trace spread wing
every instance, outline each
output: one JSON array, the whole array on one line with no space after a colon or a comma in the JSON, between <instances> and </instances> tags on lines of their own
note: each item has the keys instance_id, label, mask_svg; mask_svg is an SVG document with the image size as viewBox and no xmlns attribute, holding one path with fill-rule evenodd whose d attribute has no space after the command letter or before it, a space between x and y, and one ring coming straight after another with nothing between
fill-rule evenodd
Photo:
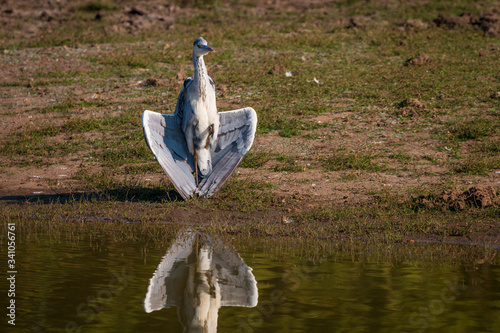
<instances>
[{"instance_id":1,"label":"spread wing","mask_svg":"<svg viewBox=\"0 0 500 333\"><path fill-rule=\"evenodd\" d=\"M173 184L184 199L192 197L193 193L196 189L196 183L192 174L194 169L194 164L193 157L189 153L184 134L181 127L181 118L176 114L171 115L161 114L147 110L143 112L142 121L144 136L149 147L162 167Z\"/></svg>"},{"instance_id":2,"label":"spread wing","mask_svg":"<svg viewBox=\"0 0 500 333\"><path fill-rule=\"evenodd\" d=\"M254 140L257 126L257 114L253 108L248 107L246 108L224 112L219 112L220 120L219 131L217 141L211 152L212 158L212 173L207 177L202 179L196 192L199 196L209 197L215 193L225 182L241 161L252 145Z\"/></svg>"},{"instance_id":3,"label":"spread wing","mask_svg":"<svg viewBox=\"0 0 500 333\"><path fill-rule=\"evenodd\" d=\"M233 247L218 241L213 248L213 257L212 264L215 275L220 286L221 294L221 306L230 306L253 307L257 305L258 299L258 293L257 282L251 268L246 264L242 258Z\"/></svg>"},{"instance_id":4,"label":"spread wing","mask_svg":"<svg viewBox=\"0 0 500 333\"><path fill-rule=\"evenodd\" d=\"M188 273L189 269L188 265L193 249L193 245L196 234L188 230L179 235L162 259L149 283L147 292L144 299L143 304L144 310L148 313L173 306L178 306L182 304L184 287L188 278Z\"/></svg>"}]
</instances>

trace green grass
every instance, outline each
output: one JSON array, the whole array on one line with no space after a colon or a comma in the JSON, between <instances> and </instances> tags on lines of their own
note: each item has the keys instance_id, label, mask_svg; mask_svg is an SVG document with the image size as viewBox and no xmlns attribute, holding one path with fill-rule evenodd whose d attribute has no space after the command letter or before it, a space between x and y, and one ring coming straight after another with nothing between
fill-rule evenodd
<instances>
[{"instance_id":1,"label":"green grass","mask_svg":"<svg viewBox=\"0 0 500 333\"><path fill-rule=\"evenodd\" d=\"M500 125L499 119L495 120L480 118L472 120L468 121L455 121L450 124L449 129L452 137L460 141L473 140L479 139L496 134Z\"/></svg>"},{"instance_id":2,"label":"green grass","mask_svg":"<svg viewBox=\"0 0 500 333\"><path fill-rule=\"evenodd\" d=\"M68 98L58 103L54 104L50 104L46 107L39 111L42 113L56 113L67 114L76 108L93 107L104 107L109 105L109 103L102 101L77 101L73 98Z\"/></svg>"},{"instance_id":3,"label":"green grass","mask_svg":"<svg viewBox=\"0 0 500 333\"><path fill-rule=\"evenodd\" d=\"M414 157L410 155L400 152L396 152L398 153L395 153L388 155L388 158L393 159L399 160L403 162L410 162L414 160Z\"/></svg>"},{"instance_id":4,"label":"green grass","mask_svg":"<svg viewBox=\"0 0 500 333\"><path fill-rule=\"evenodd\" d=\"M351 153L337 152L330 156L323 158L322 163L323 167L328 171L339 171L351 169L356 170L364 170L372 172L376 172L381 170L381 167L372 161L374 157L369 155L360 155Z\"/></svg>"},{"instance_id":5,"label":"green grass","mask_svg":"<svg viewBox=\"0 0 500 333\"><path fill-rule=\"evenodd\" d=\"M270 154L265 152L257 152L257 153L252 150L248 153L240 164L240 166L250 168L258 169L265 165L271 158Z\"/></svg>"},{"instance_id":6,"label":"green grass","mask_svg":"<svg viewBox=\"0 0 500 333\"><path fill-rule=\"evenodd\" d=\"M489 158L481 156L476 156L467 158L466 160L456 165L453 169L454 172L472 175L480 175L485 176L490 172L500 168L500 158L497 154L496 158Z\"/></svg>"},{"instance_id":7,"label":"green grass","mask_svg":"<svg viewBox=\"0 0 500 333\"><path fill-rule=\"evenodd\" d=\"M89 1L75 7L78 10L92 12L93 12L118 9L119 8L116 4L108 2L102 1Z\"/></svg>"},{"instance_id":8,"label":"green grass","mask_svg":"<svg viewBox=\"0 0 500 333\"><path fill-rule=\"evenodd\" d=\"M487 154L489 156L499 156L500 154L500 140L494 140L496 141L492 141L482 142L477 149L479 151L478 152Z\"/></svg>"},{"instance_id":9,"label":"green grass","mask_svg":"<svg viewBox=\"0 0 500 333\"><path fill-rule=\"evenodd\" d=\"M291 156L279 155L281 156L276 157L276 159L279 163L274 166L273 170L277 172L300 172L305 171L305 163L304 163L297 159L297 157Z\"/></svg>"}]
</instances>

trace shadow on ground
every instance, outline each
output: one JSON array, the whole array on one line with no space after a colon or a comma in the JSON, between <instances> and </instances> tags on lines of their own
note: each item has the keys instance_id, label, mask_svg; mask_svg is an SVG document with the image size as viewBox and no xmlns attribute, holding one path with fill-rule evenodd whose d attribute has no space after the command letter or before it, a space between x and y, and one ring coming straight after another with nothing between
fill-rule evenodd
<instances>
[{"instance_id":1,"label":"shadow on ground","mask_svg":"<svg viewBox=\"0 0 500 333\"><path fill-rule=\"evenodd\" d=\"M78 192L47 194L15 195L17 194L0 196L0 202L4 202L10 204L37 203L48 204L60 203L62 204L85 201L110 201L133 202L142 202L157 203L164 202L183 201L183 198L174 190L167 191L158 189L144 188L123 188L125 187L103 191Z\"/></svg>"}]
</instances>

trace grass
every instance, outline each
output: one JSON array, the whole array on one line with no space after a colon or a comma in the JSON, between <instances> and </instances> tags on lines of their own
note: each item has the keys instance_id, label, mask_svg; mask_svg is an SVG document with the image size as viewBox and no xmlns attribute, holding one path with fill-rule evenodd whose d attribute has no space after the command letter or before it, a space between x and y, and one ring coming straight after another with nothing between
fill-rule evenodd
<instances>
[{"instance_id":1,"label":"grass","mask_svg":"<svg viewBox=\"0 0 500 333\"><path fill-rule=\"evenodd\" d=\"M349 153L338 152L330 156L323 159L322 164L324 168L328 171L338 171L351 169L356 170L362 170L371 171L375 172L381 170L380 166L372 162L373 156L367 155L360 155Z\"/></svg>"},{"instance_id":2,"label":"grass","mask_svg":"<svg viewBox=\"0 0 500 333\"><path fill-rule=\"evenodd\" d=\"M305 171L305 163L301 163L300 161L296 159L298 157L281 155L277 157L276 158L276 159L279 163L274 166L273 170L277 172L298 172Z\"/></svg>"},{"instance_id":3,"label":"grass","mask_svg":"<svg viewBox=\"0 0 500 333\"><path fill-rule=\"evenodd\" d=\"M450 124L449 130L451 134L452 138L460 141L473 140L477 140L491 135L495 135L500 125L499 119L493 120L482 118L472 120L468 121L455 121Z\"/></svg>"},{"instance_id":4,"label":"grass","mask_svg":"<svg viewBox=\"0 0 500 333\"><path fill-rule=\"evenodd\" d=\"M454 172L472 175L481 175L485 176L491 171L495 169L500 169L500 158L496 157L497 158L490 158L479 156L474 156L473 158L469 157L464 161L455 166L453 170Z\"/></svg>"},{"instance_id":5,"label":"grass","mask_svg":"<svg viewBox=\"0 0 500 333\"><path fill-rule=\"evenodd\" d=\"M256 153L254 151L250 151L245 157L244 159L240 164L241 167L251 168L256 169L258 169L262 167L272 158L269 153L264 152L260 152Z\"/></svg>"},{"instance_id":6,"label":"grass","mask_svg":"<svg viewBox=\"0 0 500 333\"><path fill-rule=\"evenodd\" d=\"M99 1L89 1L77 6L76 9L82 11L95 12L109 10L114 10L119 8L116 4L107 2Z\"/></svg>"},{"instance_id":7,"label":"grass","mask_svg":"<svg viewBox=\"0 0 500 333\"><path fill-rule=\"evenodd\" d=\"M414 203L401 204L399 197L388 194L382 195L371 205L344 207L328 205L324 207L315 207L285 214L291 223L283 223L280 209L286 205L281 198L272 198L266 185L233 178L218 197L214 200L195 200L185 203L173 192L171 187L141 189L135 186L133 180L123 183L108 183L110 174L105 173L92 177L92 181L99 179L100 184L106 191L87 192L83 195L74 194L70 197L55 197L47 201L24 203L22 211L11 205L5 207L0 216L5 221L15 221L23 226L24 236L37 230L50 228L57 233L73 227L84 228L88 225L98 229L102 227L100 222L105 221L121 237L143 237L160 225L170 229L182 220L191 225L192 221L183 217L188 211L193 215L203 216L203 222L196 222L195 227L239 238L246 237L265 239L297 238L306 241L317 239L375 243L387 246L402 245L414 237L444 241L449 238L465 236L473 240L484 231L498 228L496 216L499 210L490 208L482 210L473 209L455 212L424 208L415 209ZM122 227L122 223L138 225L146 234L126 234L131 227ZM237 202L232 200L233 195L246 192ZM161 227L154 234L160 235ZM82 173L80 177L89 177ZM294 205L301 203L295 200Z\"/></svg>"},{"instance_id":8,"label":"grass","mask_svg":"<svg viewBox=\"0 0 500 333\"><path fill-rule=\"evenodd\" d=\"M340 223L341 227L376 233L370 223L404 216L405 228L385 227L386 232L419 232L431 226L429 212L419 213L397 204L363 209L353 205L369 205L371 198L388 195L378 187L378 180L368 184L359 171L374 173L380 178L405 177L415 184L421 175L429 177L430 191L441 189L443 183L463 184L463 177L470 177L476 183L491 183L493 171L499 169L499 99L490 98L493 91L499 91L497 37L486 36L471 26L458 27L452 30L434 25L431 21L439 14L456 15L468 10L477 15L489 7L489 2L459 1L427 2L418 6L402 3L353 1L314 5L303 11L292 6L287 10L254 9L257 4L251 2L179 1L173 29L162 29L160 20L143 29L134 16L126 16L133 24L126 29L120 23L125 14L111 1L94 1L75 3L66 20L51 20L36 34L25 34L22 25L2 28L0 39L6 51L0 57L0 65L10 70L0 88L5 99L4 130L0 143L1 168L45 167L70 160L81 163L73 178L78 186L71 191L83 191L91 203L72 202L70 206L47 206L97 212L107 205L120 209L125 201L135 203L127 215L132 217L140 205L209 212L221 220L234 213L241 220L244 214L265 220L268 209L278 221L283 214L291 215L304 228L312 221ZM143 141L139 118L144 108L172 113L184 77L192 73L190 45L197 36L202 34L217 51L205 58L209 72L221 93L218 99L221 111L250 105L257 111L259 119L256 144L240 164L251 176L233 175L213 200L182 203ZM359 199L346 207L321 204L322 200L296 195L300 177L324 177L325 171L341 182L344 188L332 186L331 192L345 191ZM376 18L362 27L352 27L346 17L372 14ZM423 66L411 66L406 60L424 52L434 60ZM429 24L423 29L401 29L401 22L410 18ZM401 112L414 98L426 106L406 116ZM76 59L75 66L43 66L57 59ZM146 87L138 82L155 77L162 84ZM467 220L475 220L480 211L459 215ZM152 214L140 219L159 221L164 215ZM164 15L145 3L142 11ZM164 181L144 182L145 176L151 174ZM314 206L302 212L293 213L295 206ZM103 12L101 20L94 20L96 12ZM42 217L50 208L39 207ZM32 87L26 86L33 77ZM286 178L273 177L277 173Z\"/></svg>"},{"instance_id":9,"label":"grass","mask_svg":"<svg viewBox=\"0 0 500 333\"><path fill-rule=\"evenodd\" d=\"M489 156L496 156L500 155L500 141L488 141L481 144L480 144L478 148L478 152L487 154Z\"/></svg>"}]
</instances>

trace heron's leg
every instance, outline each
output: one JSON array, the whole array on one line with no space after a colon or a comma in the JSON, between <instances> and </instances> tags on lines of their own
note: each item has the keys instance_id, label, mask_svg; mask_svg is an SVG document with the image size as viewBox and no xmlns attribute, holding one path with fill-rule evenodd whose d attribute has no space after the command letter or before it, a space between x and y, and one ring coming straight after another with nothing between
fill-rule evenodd
<instances>
[{"instance_id":1,"label":"heron's leg","mask_svg":"<svg viewBox=\"0 0 500 333\"><path fill-rule=\"evenodd\" d=\"M214 132L214 124L211 124L208 128L208 134L205 146L205 149L209 149L211 142L213 138Z\"/></svg>"},{"instance_id":2,"label":"heron's leg","mask_svg":"<svg viewBox=\"0 0 500 333\"><path fill-rule=\"evenodd\" d=\"M198 160L196 149L194 151L194 157L195 173L195 177L196 185L198 188L198 168L197 164Z\"/></svg>"}]
</instances>

